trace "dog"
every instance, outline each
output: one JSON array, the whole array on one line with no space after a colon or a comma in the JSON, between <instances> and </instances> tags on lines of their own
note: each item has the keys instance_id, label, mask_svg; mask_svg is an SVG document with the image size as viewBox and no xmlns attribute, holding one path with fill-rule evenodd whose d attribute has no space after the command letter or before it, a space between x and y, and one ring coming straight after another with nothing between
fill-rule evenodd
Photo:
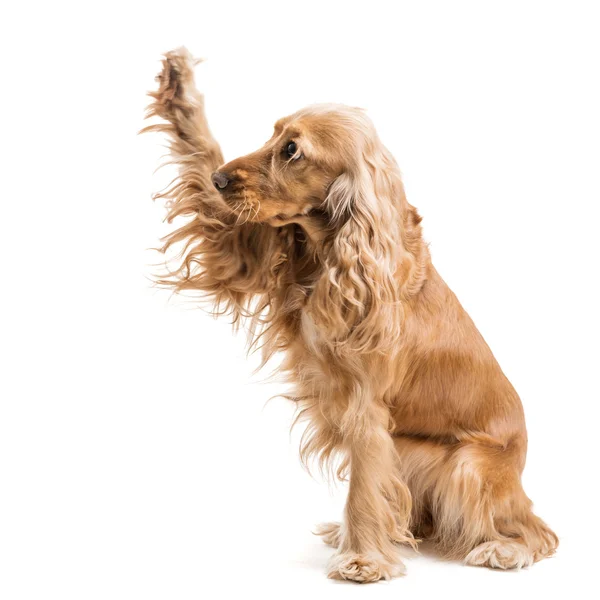
<instances>
[{"instance_id":1,"label":"dog","mask_svg":"<svg viewBox=\"0 0 600 600\"><path fill-rule=\"evenodd\" d=\"M407 201L397 163L380 141L371 121L362 110L339 105L314 105L277 121L271 138L261 149L226 164L206 121L203 98L193 83L195 61L184 47L166 54L147 115L160 121L143 129L167 134L179 175L168 189L154 196L168 201L168 222L181 215L189 221L165 237L163 251L182 243L181 259L161 282L177 291L196 290L212 301L214 311L248 323L252 347L262 347L264 363L277 352L286 355L280 370L294 386L293 400L298 406L298 420L307 421L301 444L301 458L350 482L343 523L322 524L317 531L336 551L328 567L328 577L366 583L402 575L405 569L398 555L398 543L416 547L420 539L432 540L445 556L471 564L503 569L526 567L556 552L557 535L535 514L520 482L528 443L522 403L469 316L433 266L421 230L421 216Z\"/></svg>"}]
</instances>

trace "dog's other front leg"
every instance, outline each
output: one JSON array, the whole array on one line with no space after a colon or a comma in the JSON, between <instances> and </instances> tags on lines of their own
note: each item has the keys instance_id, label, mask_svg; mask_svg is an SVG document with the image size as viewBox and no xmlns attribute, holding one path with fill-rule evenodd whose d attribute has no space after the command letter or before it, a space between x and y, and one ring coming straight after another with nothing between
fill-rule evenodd
<instances>
[{"instance_id":1,"label":"dog's other front leg","mask_svg":"<svg viewBox=\"0 0 600 600\"><path fill-rule=\"evenodd\" d=\"M209 197L219 198L210 180L210 176L224 161L219 145L210 132L204 110L204 96L197 90L194 79L194 68L200 61L193 58L187 49L182 47L165 54L161 71L156 78L159 89L148 94L154 99L148 108L147 117L159 117L167 122L148 126L142 131L157 131L166 133L169 137L171 154L176 161L182 162L189 161L193 162L196 186ZM199 181L198 175L203 177L204 181Z\"/></svg>"},{"instance_id":2,"label":"dog's other front leg","mask_svg":"<svg viewBox=\"0 0 600 600\"><path fill-rule=\"evenodd\" d=\"M330 563L328 574L330 578L352 580L358 582L372 582L383 578L387 579L404 574L404 566L399 557L395 542L416 543L408 530L411 500L409 489L399 478L398 460L393 441L387 427L389 416L386 406L371 406L367 415L353 426L348 435L346 445L350 461L350 486L345 512L345 521L340 531L338 551Z\"/></svg>"},{"instance_id":3,"label":"dog's other front leg","mask_svg":"<svg viewBox=\"0 0 600 600\"><path fill-rule=\"evenodd\" d=\"M204 110L204 98L195 87L193 69L197 62L184 47L165 54L161 71L157 77L158 89L149 93L152 99L146 117L158 117L160 121L141 130L162 132L168 136L172 164L178 167L178 174L169 187L154 198L166 200L169 223L179 216L188 217L188 221L165 237L162 251L166 253L172 246L180 245L183 251L169 262L167 275L159 279L160 283L177 291L192 290L202 292L204 298L211 300L217 314L230 313L234 322L252 312L251 305L256 295L266 293L276 285L276 278L287 255L286 250L293 241L293 230L289 228L278 229L264 224L240 221L239 215L225 203L211 181L211 175L224 162L220 148L210 132Z\"/></svg>"}]
</instances>

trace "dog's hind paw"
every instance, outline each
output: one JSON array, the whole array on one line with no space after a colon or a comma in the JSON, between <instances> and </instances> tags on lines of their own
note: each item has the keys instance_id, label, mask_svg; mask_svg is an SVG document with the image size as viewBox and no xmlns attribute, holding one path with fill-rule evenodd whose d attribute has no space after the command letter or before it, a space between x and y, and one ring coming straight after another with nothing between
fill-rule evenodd
<instances>
[{"instance_id":1,"label":"dog's hind paw","mask_svg":"<svg viewBox=\"0 0 600 600\"><path fill-rule=\"evenodd\" d=\"M470 552L465 559L466 564L477 566L483 566L496 569L518 569L531 566L534 561L534 554L524 545L518 542L502 541L496 540L486 542L479 545Z\"/></svg>"},{"instance_id":2,"label":"dog's hind paw","mask_svg":"<svg viewBox=\"0 0 600 600\"><path fill-rule=\"evenodd\" d=\"M341 542L342 534L342 524L338 522L330 522L328 523L322 523L316 526L315 530L313 533L320 536L326 544L334 548L338 548Z\"/></svg>"}]
</instances>

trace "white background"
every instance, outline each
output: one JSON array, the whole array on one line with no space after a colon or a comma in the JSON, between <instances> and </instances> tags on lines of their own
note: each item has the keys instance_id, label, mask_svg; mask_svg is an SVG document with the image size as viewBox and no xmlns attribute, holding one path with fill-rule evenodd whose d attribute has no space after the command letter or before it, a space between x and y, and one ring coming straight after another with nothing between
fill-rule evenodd
<instances>
[{"instance_id":1,"label":"white background","mask_svg":"<svg viewBox=\"0 0 600 600\"><path fill-rule=\"evenodd\" d=\"M2 140L0 244L1 248L0 597L10 599L130 599L361 597L523 598L557 593L588 598L597 584L598 493L598 238L600 99L598 84L599 21L595 2L371 2L304 2L74 3L14 3L0 15ZM538 512L562 537L558 556L519 573L502 573L441 562L427 550L417 557L407 552L407 578L364 587L328 581L323 574L331 551L309 532L317 522L340 518L346 489L309 478L297 460L298 431L288 436L293 410L282 398L264 403L282 387L251 382L258 357L245 358L243 335L233 336L227 321L215 321L186 301L152 289L147 276L160 257L149 250L166 231L163 207L149 199L173 173L152 174L162 152L160 135L136 137L161 53L182 44L209 60L197 70L199 85L206 94L209 119L228 160L254 149L270 137L274 120L312 102L335 101L366 107L402 168L410 201L420 209L436 266L471 314L524 401L531 445L523 482Z\"/></svg>"}]
</instances>

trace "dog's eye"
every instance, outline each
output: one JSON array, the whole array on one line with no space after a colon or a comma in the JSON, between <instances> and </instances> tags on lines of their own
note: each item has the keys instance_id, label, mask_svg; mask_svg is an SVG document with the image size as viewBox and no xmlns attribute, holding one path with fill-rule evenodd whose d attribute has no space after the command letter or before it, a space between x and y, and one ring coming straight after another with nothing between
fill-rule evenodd
<instances>
[{"instance_id":1,"label":"dog's eye","mask_svg":"<svg viewBox=\"0 0 600 600\"><path fill-rule=\"evenodd\" d=\"M297 152L297 145L296 143L292 141L285 147L285 154L290 158L296 157L295 156Z\"/></svg>"}]
</instances>

